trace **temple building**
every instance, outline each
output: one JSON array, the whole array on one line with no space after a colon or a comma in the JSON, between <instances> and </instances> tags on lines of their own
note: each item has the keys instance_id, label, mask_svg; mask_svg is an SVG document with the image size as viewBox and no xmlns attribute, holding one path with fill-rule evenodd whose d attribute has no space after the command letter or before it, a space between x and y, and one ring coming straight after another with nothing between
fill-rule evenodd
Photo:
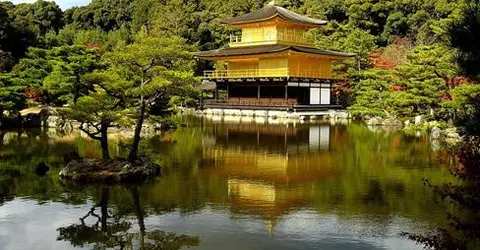
<instances>
[{"instance_id":1,"label":"temple building","mask_svg":"<svg viewBox=\"0 0 480 250\"><path fill-rule=\"evenodd\" d=\"M196 52L195 56L200 59L215 61L215 70L204 71L204 79L201 88L214 90L214 100L206 100L204 107L208 109L267 110L278 110L290 112L305 111L321 111L340 108L332 94L332 86L339 79L332 71L332 62L345 59L355 54L317 49L314 41L308 32L311 28L322 28L328 22L300 15L281 7L270 4L266 7L255 12L221 21L222 24L231 27L241 29L241 35L231 35L229 47L210 51Z\"/></svg>"}]
</instances>

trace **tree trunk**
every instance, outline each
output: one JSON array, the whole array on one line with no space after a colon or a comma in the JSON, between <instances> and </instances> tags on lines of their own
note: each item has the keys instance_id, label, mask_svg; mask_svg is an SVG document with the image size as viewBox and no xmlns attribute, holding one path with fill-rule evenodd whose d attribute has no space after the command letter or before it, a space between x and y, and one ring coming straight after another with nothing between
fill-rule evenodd
<instances>
[{"instance_id":1,"label":"tree trunk","mask_svg":"<svg viewBox=\"0 0 480 250\"><path fill-rule=\"evenodd\" d=\"M75 74L74 87L74 94L73 101L75 104L80 96L80 78L79 80L80 76L76 73Z\"/></svg>"},{"instance_id":2,"label":"tree trunk","mask_svg":"<svg viewBox=\"0 0 480 250\"><path fill-rule=\"evenodd\" d=\"M108 133L109 123L105 121L102 121L101 126L101 140L100 138L102 153L102 157L104 160L109 159L110 159L108 141Z\"/></svg>"},{"instance_id":3,"label":"tree trunk","mask_svg":"<svg viewBox=\"0 0 480 250\"><path fill-rule=\"evenodd\" d=\"M144 213L141 206L140 199L137 187L133 187L130 189L134 205L136 217L137 217L138 223L142 238L142 243L143 241L143 237L145 233L146 230L144 218Z\"/></svg>"},{"instance_id":4,"label":"tree trunk","mask_svg":"<svg viewBox=\"0 0 480 250\"><path fill-rule=\"evenodd\" d=\"M128 161L133 163L137 159L138 155L138 150L141 138L141 133L143 125L145 118L146 109L146 105L145 101L142 96L142 98L140 110L140 113L137 122L134 135L134 139L132 145L128 158Z\"/></svg>"},{"instance_id":5,"label":"tree trunk","mask_svg":"<svg viewBox=\"0 0 480 250\"><path fill-rule=\"evenodd\" d=\"M4 132L0 130L0 148L4 146L4 142L5 132Z\"/></svg>"},{"instance_id":6,"label":"tree trunk","mask_svg":"<svg viewBox=\"0 0 480 250\"><path fill-rule=\"evenodd\" d=\"M4 111L1 107L0 110L0 129L2 127L3 119L3 113Z\"/></svg>"},{"instance_id":7,"label":"tree trunk","mask_svg":"<svg viewBox=\"0 0 480 250\"><path fill-rule=\"evenodd\" d=\"M107 227L108 225L107 223L109 215L108 214L108 210L109 192L109 188L107 187L103 187L102 190L102 194L100 203L101 211L101 228L103 232L107 231Z\"/></svg>"}]
</instances>

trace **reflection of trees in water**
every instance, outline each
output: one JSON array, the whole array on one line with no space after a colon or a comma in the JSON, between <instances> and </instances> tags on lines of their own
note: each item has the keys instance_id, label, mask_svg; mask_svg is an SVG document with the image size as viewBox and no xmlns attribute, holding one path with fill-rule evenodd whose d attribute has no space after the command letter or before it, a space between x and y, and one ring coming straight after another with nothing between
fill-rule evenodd
<instances>
[{"instance_id":1,"label":"reflection of trees in water","mask_svg":"<svg viewBox=\"0 0 480 250\"><path fill-rule=\"evenodd\" d=\"M60 142L50 143L46 132L38 129L29 129L31 130L5 131L0 131L0 205L9 200L15 196L27 196L42 200L56 200L60 197L61 189L58 184L58 174L51 171L48 176L42 177L37 176L35 172L35 167L41 164L57 169L63 166L63 153L72 150L71 144Z\"/></svg>"},{"instance_id":2,"label":"reflection of trees in water","mask_svg":"<svg viewBox=\"0 0 480 250\"><path fill-rule=\"evenodd\" d=\"M131 196L131 207L118 207L109 211L108 207L110 199L110 187L103 187L102 189L100 202L91 208L85 216L80 218L80 224L74 224L67 227L62 227L58 229L59 235L58 240L69 241L74 247L82 247L89 244L93 244L94 249L105 249L109 248L120 249L140 249L145 250L149 249L168 250L177 250L185 247L198 246L199 242L199 238L186 235L177 235L173 233L169 233L159 230L148 232L145 226L145 213L141 206L139 193L137 187L130 187L128 190ZM138 232L132 232L132 223L126 218L130 212L134 213L139 227ZM93 218L94 222L90 224L86 223L87 218ZM100 214L96 214L98 209L100 209ZM127 211L119 211L125 209Z\"/></svg>"},{"instance_id":3,"label":"reflection of trees in water","mask_svg":"<svg viewBox=\"0 0 480 250\"><path fill-rule=\"evenodd\" d=\"M432 187L435 193L439 195L442 200L450 202L454 207L453 212L447 212L448 225L439 228L435 231L426 235L410 234L406 233L405 235L410 238L429 248L436 249L478 249L480 245L480 179L480 137L474 137L467 140L457 154L458 164L451 169L451 173L462 182L456 183L451 183L435 186L431 185L430 180L425 181L428 186Z\"/></svg>"}]
</instances>

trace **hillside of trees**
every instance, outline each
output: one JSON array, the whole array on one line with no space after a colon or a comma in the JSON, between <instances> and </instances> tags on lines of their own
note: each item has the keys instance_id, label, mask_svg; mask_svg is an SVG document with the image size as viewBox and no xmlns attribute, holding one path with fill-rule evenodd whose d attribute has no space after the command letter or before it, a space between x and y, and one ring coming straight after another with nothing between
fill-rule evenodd
<instances>
[{"instance_id":1,"label":"hillside of trees","mask_svg":"<svg viewBox=\"0 0 480 250\"><path fill-rule=\"evenodd\" d=\"M336 86L335 92L354 116L391 116L408 118L417 115L425 115L428 119L456 123L468 124L477 104L480 88L477 84L479 74L479 44L476 35L479 31L479 20L478 1L472 0L383 0L379 1L369 0L282 0L275 3L304 15L331 21L325 28L311 31L319 48L358 53L356 57L345 63L336 65L335 70L347 79ZM9 2L0 2L0 111L16 111L34 103L53 105L73 104L93 90L100 73L113 70L115 58L121 57L123 49L147 39L158 39L169 45L168 39L174 39L178 53L214 49L226 46L229 34L236 32L219 24L220 19L243 14L264 7L269 0L215 1L211 0L94 0L87 6L73 8L62 11L55 3L40 0L32 4L13 4ZM186 57L182 70L186 74L192 74L188 81L174 81L158 98L172 106L194 106L198 104L199 92L195 87L199 80L192 77L212 66L205 62ZM143 42L146 52L156 46L151 43Z\"/></svg>"}]
</instances>

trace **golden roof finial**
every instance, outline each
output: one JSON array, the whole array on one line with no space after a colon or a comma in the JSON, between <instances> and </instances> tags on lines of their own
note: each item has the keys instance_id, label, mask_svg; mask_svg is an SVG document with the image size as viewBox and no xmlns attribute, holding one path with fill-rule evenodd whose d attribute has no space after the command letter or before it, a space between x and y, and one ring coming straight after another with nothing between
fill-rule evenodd
<instances>
[{"instance_id":1,"label":"golden roof finial","mask_svg":"<svg viewBox=\"0 0 480 250\"><path fill-rule=\"evenodd\" d=\"M276 1L274 0L273 0L267 4L269 5L267 6L275 6L276 5Z\"/></svg>"}]
</instances>

